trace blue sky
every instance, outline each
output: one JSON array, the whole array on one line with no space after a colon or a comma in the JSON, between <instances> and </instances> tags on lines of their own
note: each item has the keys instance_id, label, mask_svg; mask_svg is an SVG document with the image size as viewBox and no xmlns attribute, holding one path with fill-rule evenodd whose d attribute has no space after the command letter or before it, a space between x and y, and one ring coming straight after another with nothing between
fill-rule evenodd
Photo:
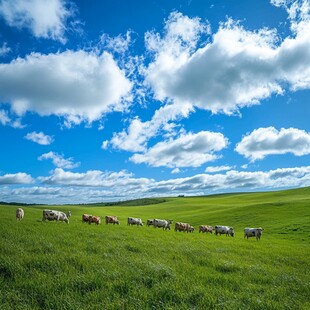
<instances>
[{"instance_id":1,"label":"blue sky","mask_svg":"<svg viewBox=\"0 0 310 310\"><path fill-rule=\"evenodd\" d=\"M227 192L271 190L310 186L310 105L310 3L304 0L238 1L124 1L0 0L0 201L36 203L81 203L122 200L146 197L185 195L204 195Z\"/></svg>"}]
</instances>

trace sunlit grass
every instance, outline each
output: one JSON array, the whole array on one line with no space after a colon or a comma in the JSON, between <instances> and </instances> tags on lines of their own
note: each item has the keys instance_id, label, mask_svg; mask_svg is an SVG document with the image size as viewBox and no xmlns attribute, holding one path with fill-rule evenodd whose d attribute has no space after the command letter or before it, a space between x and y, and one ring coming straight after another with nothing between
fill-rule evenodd
<instances>
[{"instance_id":1,"label":"sunlit grass","mask_svg":"<svg viewBox=\"0 0 310 310\"><path fill-rule=\"evenodd\" d=\"M72 211L70 224L51 222L41 223L43 206L24 206L25 218L18 224L15 220L15 206L0 206L0 229L1 241L0 264L0 309L309 309L310 284L310 248L309 244L310 230L310 188L294 191L187 198L167 198L164 203L142 206L52 206L56 210ZM197 228L193 234L155 229L151 227L128 227L125 222L128 216L140 217L145 221L149 218L163 218L192 223ZM101 215L117 215L121 221L121 225L90 225L81 223L82 213ZM201 224L235 226L235 238L199 233L197 227ZM265 229L261 240L257 242L255 238L243 239L243 228L247 226L261 226Z\"/></svg>"}]
</instances>

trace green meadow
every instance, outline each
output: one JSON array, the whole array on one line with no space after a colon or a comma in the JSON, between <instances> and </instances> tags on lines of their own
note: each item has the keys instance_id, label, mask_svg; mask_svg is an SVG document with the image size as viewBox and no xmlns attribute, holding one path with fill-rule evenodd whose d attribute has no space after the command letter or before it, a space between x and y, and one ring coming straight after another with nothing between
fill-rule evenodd
<instances>
[{"instance_id":1,"label":"green meadow","mask_svg":"<svg viewBox=\"0 0 310 310\"><path fill-rule=\"evenodd\" d=\"M0 265L0 309L196 309L310 309L310 187L285 191L218 195L199 197L179 197L136 201L124 203L112 204L49 206L21 206L25 211L25 218L17 223L15 219L16 205L0 205L0 234L1 238ZM194 233L175 232L173 228L169 231L147 227L127 226L127 216L140 217L145 223L148 218L170 219L189 223L195 227ZM200 224L234 226L236 237L217 236L197 232ZM52 222L41 223L42 212L44 208L72 212L69 224ZM243 238L243 227L260 227L264 228L261 240ZM81 219L83 213L102 216L101 226L82 224ZM107 215L116 215L121 221L120 225L106 225L103 218Z\"/></svg>"}]
</instances>

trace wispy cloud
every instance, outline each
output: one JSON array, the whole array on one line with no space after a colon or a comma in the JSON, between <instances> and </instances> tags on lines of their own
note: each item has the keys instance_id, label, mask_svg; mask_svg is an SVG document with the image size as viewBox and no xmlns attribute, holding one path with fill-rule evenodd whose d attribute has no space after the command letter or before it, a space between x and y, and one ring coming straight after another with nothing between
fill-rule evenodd
<instances>
[{"instance_id":1,"label":"wispy cloud","mask_svg":"<svg viewBox=\"0 0 310 310\"><path fill-rule=\"evenodd\" d=\"M22 128L27 127L21 123L21 119L20 118L16 118L15 120L10 117L8 112L5 110L0 110L0 124L2 124L4 126L10 126L14 128Z\"/></svg>"},{"instance_id":2,"label":"wispy cloud","mask_svg":"<svg viewBox=\"0 0 310 310\"><path fill-rule=\"evenodd\" d=\"M72 157L66 159L63 155L60 155L51 151L52 152L45 153L38 157L38 160L46 160L50 159L56 167L61 168L68 169L72 169L77 167L81 164L79 162L75 164Z\"/></svg>"},{"instance_id":3,"label":"wispy cloud","mask_svg":"<svg viewBox=\"0 0 310 310\"><path fill-rule=\"evenodd\" d=\"M218 172L231 170L234 168L230 166L210 166L206 168L205 171L205 172L210 173L216 173Z\"/></svg>"},{"instance_id":4,"label":"wispy cloud","mask_svg":"<svg viewBox=\"0 0 310 310\"><path fill-rule=\"evenodd\" d=\"M53 141L54 140L52 136L46 135L42 132L30 132L32 133L28 133L25 137L25 139L32 141L41 145L50 145Z\"/></svg>"},{"instance_id":5,"label":"wispy cloud","mask_svg":"<svg viewBox=\"0 0 310 310\"><path fill-rule=\"evenodd\" d=\"M5 41L2 45L2 47L0 47L0 57L3 56L7 55L11 50L11 48L7 46L7 44Z\"/></svg>"}]
</instances>

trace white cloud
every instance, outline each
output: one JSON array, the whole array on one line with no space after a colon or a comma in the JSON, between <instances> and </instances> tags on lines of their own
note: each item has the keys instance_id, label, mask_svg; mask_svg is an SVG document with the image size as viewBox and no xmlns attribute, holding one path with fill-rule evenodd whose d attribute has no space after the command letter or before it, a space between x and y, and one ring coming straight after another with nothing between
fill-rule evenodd
<instances>
[{"instance_id":1,"label":"white cloud","mask_svg":"<svg viewBox=\"0 0 310 310\"><path fill-rule=\"evenodd\" d=\"M53 137L46 135L42 132L36 133L38 132L32 132L30 133L29 133L24 137L28 140L32 141L41 145L50 145L53 141Z\"/></svg>"},{"instance_id":2,"label":"white cloud","mask_svg":"<svg viewBox=\"0 0 310 310\"><path fill-rule=\"evenodd\" d=\"M293 32L297 32L302 28L304 27L305 22L309 22L310 20L310 4L308 0L271 0L271 3L276 6L285 8L288 14L288 19L290 20L291 24L291 28Z\"/></svg>"},{"instance_id":3,"label":"white cloud","mask_svg":"<svg viewBox=\"0 0 310 310\"><path fill-rule=\"evenodd\" d=\"M269 127L267 128L260 128L255 130L251 133L245 136L240 143L238 143L235 149L239 154L243 155L253 161L262 159L269 155L282 154L291 153L297 156L307 155L310 154L310 133L294 128L283 128L279 131L273 127Z\"/></svg>"},{"instance_id":4,"label":"white cloud","mask_svg":"<svg viewBox=\"0 0 310 310\"><path fill-rule=\"evenodd\" d=\"M109 142L110 141L106 140L102 142L101 148L104 150L108 148Z\"/></svg>"},{"instance_id":5,"label":"white cloud","mask_svg":"<svg viewBox=\"0 0 310 310\"><path fill-rule=\"evenodd\" d=\"M215 192L232 191L239 191L259 189L276 189L292 187L301 187L310 185L310 166L304 167L286 168L267 171L243 172L232 170L222 174L200 174L185 178L173 179L158 182L148 189L150 193L159 194L164 196L170 195L174 195L185 192L190 195L196 195L210 194Z\"/></svg>"},{"instance_id":6,"label":"white cloud","mask_svg":"<svg viewBox=\"0 0 310 310\"><path fill-rule=\"evenodd\" d=\"M2 45L2 47L0 47L0 57L3 56L7 55L11 50L12 49L8 47L6 42L5 41Z\"/></svg>"},{"instance_id":7,"label":"white cloud","mask_svg":"<svg viewBox=\"0 0 310 310\"><path fill-rule=\"evenodd\" d=\"M0 13L8 25L12 27L29 29L36 38L46 38L60 41L64 43L66 41L65 37L65 33L67 29L66 23L68 18L74 14L73 9L66 6L66 1L62 0L2 0L0 3Z\"/></svg>"},{"instance_id":8,"label":"white cloud","mask_svg":"<svg viewBox=\"0 0 310 310\"><path fill-rule=\"evenodd\" d=\"M192 110L191 105L178 106L176 105L166 105L158 110L157 110L150 121L143 122L137 117L133 119L127 129L119 133L114 133L113 137L110 142L113 147L118 149L135 152L141 152L146 150L149 139L156 135L162 131L173 134L175 125L172 121L176 121L180 118L187 117Z\"/></svg>"},{"instance_id":9,"label":"white cloud","mask_svg":"<svg viewBox=\"0 0 310 310\"><path fill-rule=\"evenodd\" d=\"M0 110L0 123L3 125L8 125L11 121L8 115L7 111L4 110Z\"/></svg>"},{"instance_id":10,"label":"white cloud","mask_svg":"<svg viewBox=\"0 0 310 310\"><path fill-rule=\"evenodd\" d=\"M224 171L230 170L234 167L228 166L210 166L206 168L205 171L205 172L210 173L212 173Z\"/></svg>"},{"instance_id":11,"label":"white cloud","mask_svg":"<svg viewBox=\"0 0 310 310\"><path fill-rule=\"evenodd\" d=\"M181 172L182 171L178 168L176 168L172 170L171 173L172 174L177 174Z\"/></svg>"},{"instance_id":12,"label":"white cloud","mask_svg":"<svg viewBox=\"0 0 310 310\"><path fill-rule=\"evenodd\" d=\"M8 64L0 64L0 100L11 103L12 110L19 115L23 115L27 111L35 112L42 116L55 115L64 117L67 125L78 124L83 121L91 122L98 119L105 113L124 110L128 104L124 97L129 96L132 85L123 72L117 65L111 55L105 52L99 55L80 50L75 52L69 51L61 53L45 55L33 52L24 59L18 58Z\"/></svg>"},{"instance_id":13,"label":"white cloud","mask_svg":"<svg viewBox=\"0 0 310 310\"><path fill-rule=\"evenodd\" d=\"M162 37L157 33L148 33L146 47L154 53L154 59L145 70L145 79L153 90L156 98L164 102L167 100L179 105L190 104L201 109L209 110L214 113L223 112L229 114L234 112L243 107L257 104L262 100L269 97L273 94L282 94L287 86L294 90L310 87L310 22L304 18L294 37L284 38L281 44L277 45L278 35L276 31L264 28L254 32L245 29L239 24L230 20L220 25L219 30L212 36L212 41L201 48L197 47L199 31L204 24L196 19L192 19L191 23L196 23L197 32L186 40L182 37L187 34L182 32L186 27L179 27L179 32L175 32L171 25L184 23L185 17L180 13L173 13L166 22L166 32Z\"/></svg>"},{"instance_id":14,"label":"white cloud","mask_svg":"<svg viewBox=\"0 0 310 310\"><path fill-rule=\"evenodd\" d=\"M104 48L108 49L112 52L120 53L121 54L125 53L128 49L130 45L131 41L131 32L127 31L125 36L119 35L115 37L111 37L107 34L105 34L101 35L100 40Z\"/></svg>"},{"instance_id":15,"label":"white cloud","mask_svg":"<svg viewBox=\"0 0 310 310\"><path fill-rule=\"evenodd\" d=\"M49 177L40 177L41 181L46 184L58 185L77 186L86 186L103 187L112 188L125 186L132 189L136 187L142 188L144 184L151 182L151 180L143 178L137 179L133 178L131 173L125 171L115 172L103 172L99 170L91 170L84 173L75 173L64 170L60 168L56 168Z\"/></svg>"},{"instance_id":16,"label":"white cloud","mask_svg":"<svg viewBox=\"0 0 310 310\"><path fill-rule=\"evenodd\" d=\"M79 163L74 163L72 157L65 159L63 155L60 155L56 153L52 152L47 152L49 153L45 153L38 157L38 160L44 160L51 159L54 165L59 168L70 169L72 169L77 167L81 164L78 162Z\"/></svg>"},{"instance_id":17,"label":"white cloud","mask_svg":"<svg viewBox=\"0 0 310 310\"><path fill-rule=\"evenodd\" d=\"M4 125L5 126L10 126L14 128L23 128L26 126L21 123L21 119L19 118L18 118L14 120L10 117L8 112L5 110L0 110L0 124Z\"/></svg>"},{"instance_id":18,"label":"white cloud","mask_svg":"<svg viewBox=\"0 0 310 310\"><path fill-rule=\"evenodd\" d=\"M33 178L28 174L20 172L19 173L13 174L7 174L0 176L0 185L11 184L29 184L34 182Z\"/></svg>"},{"instance_id":19,"label":"white cloud","mask_svg":"<svg viewBox=\"0 0 310 310\"><path fill-rule=\"evenodd\" d=\"M146 150L149 140L153 137L164 133L167 128L180 118L188 117L191 112L198 108L216 113L222 112L227 114L238 113L241 108L258 104L263 100L275 94L282 94L288 89L293 91L310 88L310 21L308 17L305 2L300 2L299 6L294 4L301 12L298 19L293 20L290 13L289 19L291 23L297 23L298 27L294 27L293 35L281 38L275 29L262 28L256 31L251 31L243 28L241 24L230 19L225 23L220 24L219 29L207 41L203 38L211 33L209 24L203 22L198 18L190 18L178 12L173 12L165 22L164 33L147 32L145 36L145 42L147 50L153 57L147 66L140 65L138 72L144 76L144 83L153 93L155 98L163 103L162 107L156 111L151 120L143 121L137 117L132 120L128 127L121 132L115 133L109 144L115 148L135 152L142 152Z\"/></svg>"},{"instance_id":20,"label":"white cloud","mask_svg":"<svg viewBox=\"0 0 310 310\"><path fill-rule=\"evenodd\" d=\"M55 169L50 177L41 177L37 179L46 184L44 186L24 187L20 188L0 187L0 201L11 201L45 203L86 203L95 202L114 201L147 197L172 196L186 193L186 195L203 195L227 191L237 191L277 189L310 186L310 165L305 167L285 168L267 171L241 172L233 170L224 173L210 174L200 174L184 178L179 178L162 181L156 181L152 179L142 178L136 178L131 174L125 171L115 172L89 171L82 173L65 172L60 168ZM0 178L0 184L25 183L30 183L34 181L30 176L20 173L15 175L6 175Z\"/></svg>"},{"instance_id":21,"label":"white cloud","mask_svg":"<svg viewBox=\"0 0 310 310\"><path fill-rule=\"evenodd\" d=\"M189 167L198 167L206 162L215 160L219 157L213 153L219 151L227 146L228 142L226 138L220 133L202 131L196 134L191 133L183 134L175 140L170 140L158 143L142 154L135 154L129 159L135 163L145 163L151 166L157 167L164 166L172 168Z\"/></svg>"}]
</instances>

